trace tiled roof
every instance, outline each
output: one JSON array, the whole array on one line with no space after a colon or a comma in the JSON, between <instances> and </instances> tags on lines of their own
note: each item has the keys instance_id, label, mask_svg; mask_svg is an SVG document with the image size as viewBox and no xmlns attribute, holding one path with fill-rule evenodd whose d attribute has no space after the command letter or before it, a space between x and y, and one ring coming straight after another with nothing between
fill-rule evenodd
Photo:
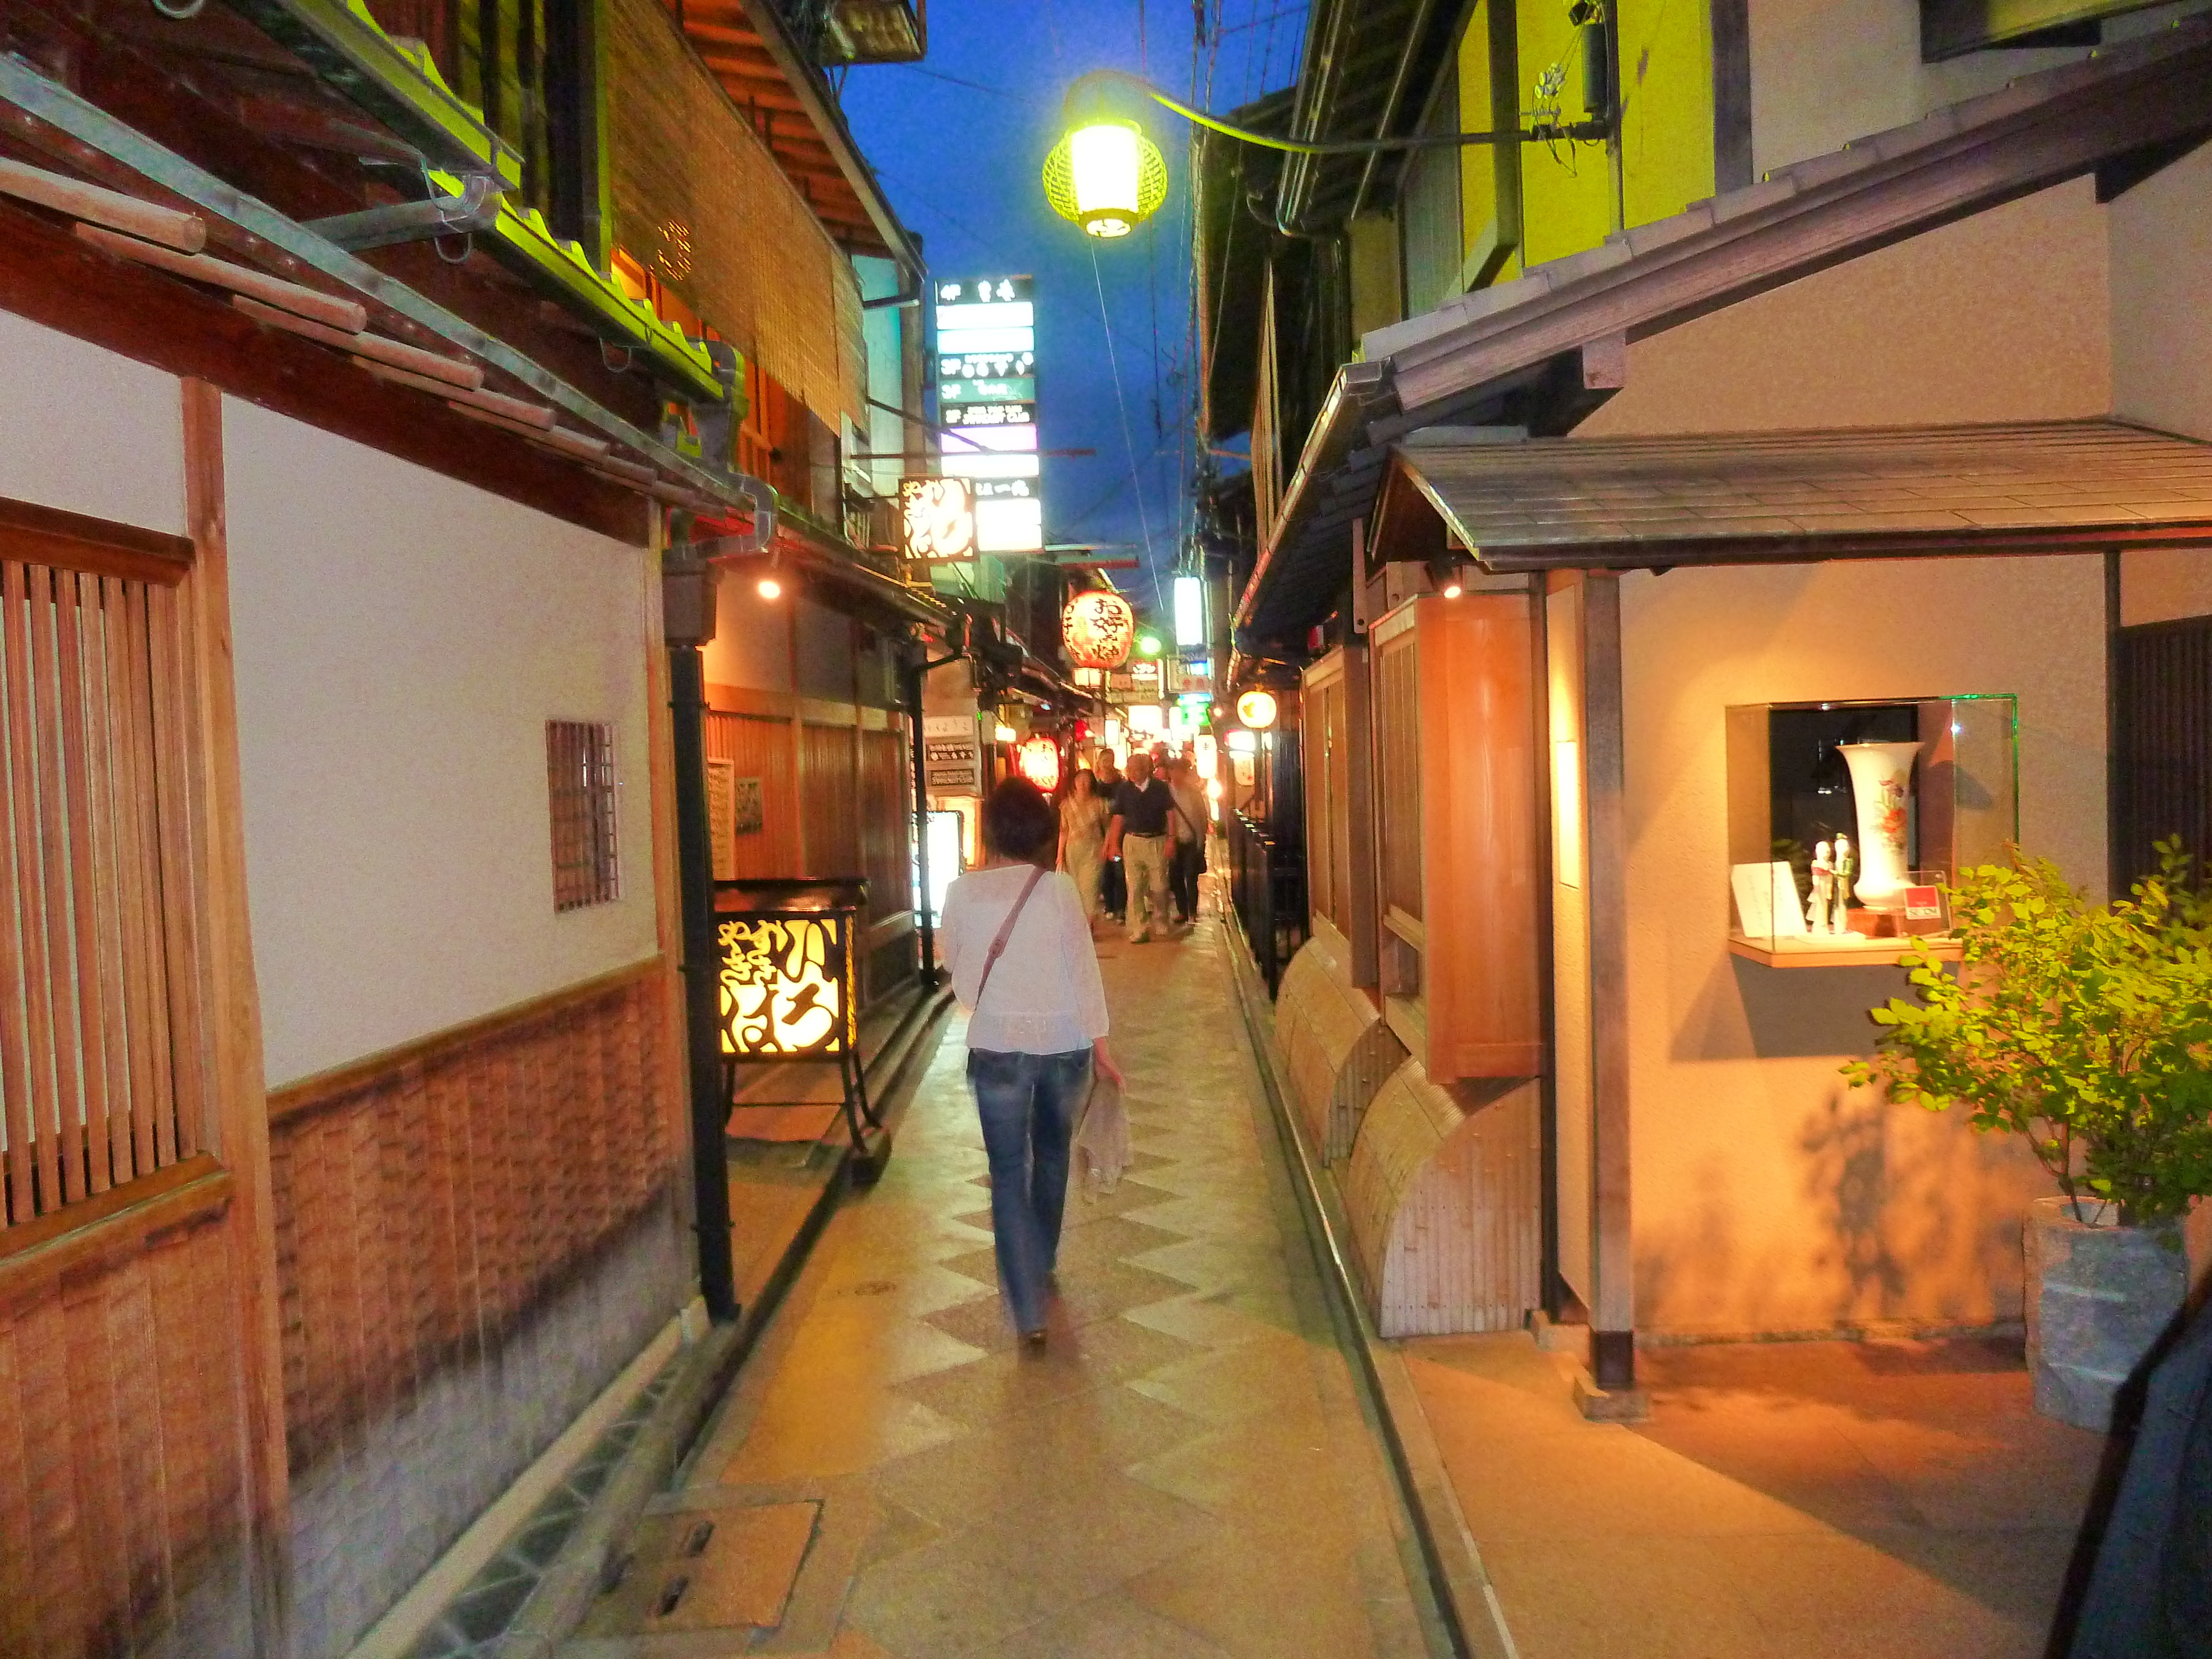
<instances>
[{"instance_id":1,"label":"tiled roof","mask_svg":"<svg viewBox=\"0 0 2212 1659\"><path fill-rule=\"evenodd\" d=\"M1463 543L1492 568L1663 566L1958 553L2086 550L2148 542L2212 545L2212 446L2110 420L2004 425L1407 446L1396 459Z\"/></svg>"}]
</instances>

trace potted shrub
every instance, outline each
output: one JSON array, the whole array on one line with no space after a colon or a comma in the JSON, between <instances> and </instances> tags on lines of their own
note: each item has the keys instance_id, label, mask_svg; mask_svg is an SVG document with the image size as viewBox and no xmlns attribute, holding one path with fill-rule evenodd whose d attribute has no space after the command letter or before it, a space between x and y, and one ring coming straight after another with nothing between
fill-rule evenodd
<instances>
[{"instance_id":1,"label":"potted shrub","mask_svg":"<svg viewBox=\"0 0 2212 1659\"><path fill-rule=\"evenodd\" d=\"M2179 1223L2196 1198L2212 1192L2212 898L2177 842L2160 843L2161 870L2109 905L2087 906L2047 860L2022 857L2013 866L1966 870L1951 891L1954 933L1964 956L1955 972L1923 954L1906 957L1914 994L1870 1012L1881 1030L1875 1058L1843 1068L1854 1084L1884 1083L1893 1098L1941 1110L1962 1106L1978 1128L2023 1136L2063 1195L2034 1201L2026 1230L2028 1356L2037 1410L2083 1427L2109 1427L2116 1393L2173 1321L2187 1296L2189 1273Z\"/></svg>"}]
</instances>

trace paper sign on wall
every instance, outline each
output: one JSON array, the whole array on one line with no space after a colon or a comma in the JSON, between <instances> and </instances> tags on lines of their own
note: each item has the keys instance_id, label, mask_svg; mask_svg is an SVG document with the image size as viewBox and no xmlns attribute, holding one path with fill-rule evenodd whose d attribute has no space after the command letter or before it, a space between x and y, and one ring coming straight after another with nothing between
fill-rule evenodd
<instances>
[{"instance_id":1,"label":"paper sign on wall","mask_svg":"<svg viewBox=\"0 0 2212 1659\"><path fill-rule=\"evenodd\" d=\"M734 840L734 799L736 781L733 761L709 758L706 764L706 787L713 879L719 881L737 879Z\"/></svg>"},{"instance_id":2,"label":"paper sign on wall","mask_svg":"<svg viewBox=\"0 0 2212 1659\"><path fill-rule=\"evenodd\" d=\"M924 730L926 787L933 793L979 796L981 793L981 755L977 721L974 715L925 715Z\"/></svg>"}]
</instances>

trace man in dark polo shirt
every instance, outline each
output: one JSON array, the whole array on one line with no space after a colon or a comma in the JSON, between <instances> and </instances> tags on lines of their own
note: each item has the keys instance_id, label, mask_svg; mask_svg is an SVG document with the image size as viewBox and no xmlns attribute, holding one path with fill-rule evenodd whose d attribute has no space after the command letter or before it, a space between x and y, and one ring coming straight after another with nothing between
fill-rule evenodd
<instances>
[{"instance_id":1,"label":"man in dark polo shirt","mask_svg":"<svg viewBox=\"0 0 2212 1659\"><path fill-rule=\"evenodd\" d=\"M1165 783L1153 777L1151 757L1140 751L1131 754L1124 781L1114 790L1105 854L1109 860L1120 856L1126 874L1127 936L1133 944L1149 940L1152 920L1157 915L1164 933L1167 927L1169 817L1173 810L1173 795Z\"/></svg>"}]
</instances>

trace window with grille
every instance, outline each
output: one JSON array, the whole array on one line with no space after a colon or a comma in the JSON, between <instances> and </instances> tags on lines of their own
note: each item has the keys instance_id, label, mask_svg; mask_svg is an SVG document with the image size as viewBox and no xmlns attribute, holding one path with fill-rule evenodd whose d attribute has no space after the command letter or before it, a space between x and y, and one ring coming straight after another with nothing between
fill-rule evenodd
<instances>
[{"instance_id":1,"label":"window with grille","mask_svg":"<svg viewBox=\"0 0 2212 1659\"><path fill-rule=\"evenodd\" d=\"M619 896L613 728L606 724L554 720L546 725L555 908L561 913Z\"/></svg>"},{"instance_id":2,"label":"window with grille","mask_svg":"<svg viewBox=\"0 0 2212 1659\"><path fill-rule=\"evenodd\" d=\"M193 1156L202 1149L202 1095L195 923L187 894L190 847L180 681L185 654L177 592L169 584L9 560L0 563L0 1167L5 1167L0 1234Z\"/></svg>"}]
</instances>

